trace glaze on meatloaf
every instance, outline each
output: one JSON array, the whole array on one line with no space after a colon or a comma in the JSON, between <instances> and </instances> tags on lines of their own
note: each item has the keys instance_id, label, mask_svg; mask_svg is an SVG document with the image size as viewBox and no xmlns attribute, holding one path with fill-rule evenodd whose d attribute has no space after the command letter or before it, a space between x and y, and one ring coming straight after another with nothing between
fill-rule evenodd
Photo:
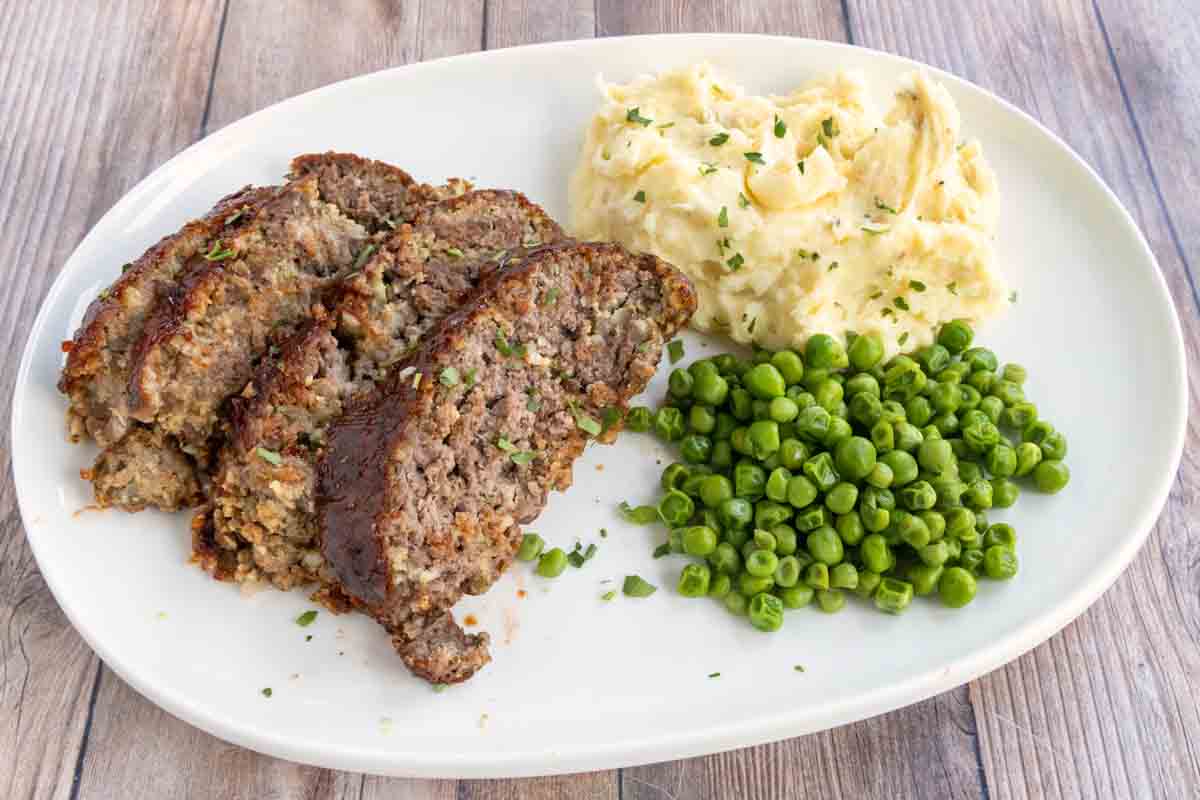
<instances>
[{"instance_id":1,"label":"glaze on meatloaf","mask_svg":"<svg viewBox=\"0 0 1200 800\"><path fill-rule=\"evenodd\" d=\"M212 523L196 525L195 560L219 578L241 581L267 580L282 589L323 579L313 494L314 464L323 446L325 431L351 397L372 389L389 367L411 349L432 324L460 305L501 252L562 240L562 230L540 208L515 191L477 190L428 207L384 244L359 273L347 278L331 295L328 312L307 323L256 371L254 379L232 403L232 435L222 454L212 490Z\"/></svg>"},{"instance_id":2,"label":"glaze on meatloaf","mask_svg":"<svg viewBox=\"0 0 1200 800\"><path fill-rule=\"evenodd\" d=\"M490 275L462 308L442 320L372 396L356 401L330 426L317 471L317 503L323 554L342 589L386 626L404 662L418 677L447 684L467 679L489 660L486 634L467 635L449 614L461 595L483 593L509 565L520 540L519 524L533 520L544 506L549 490L569 487L572 464L592 435L605 439L614 435L630 398L641 392L656 369L663 343L687 322L697 305L693 289L683 274L651 255L632 255L616 244L559 243L513 256Z\"/></svg>"},{"instance_id":3,"label":"glaze on meatloaf","mask_svg":"<svg viewBox=\"0 0 1200 800\"><path fill-rule=\"evenodd\" d=\"M275 190L237 220L236 228L208 241L208 250L194 252L145 318L139 338L127 354L126 397L128 413L140 432L110 443L83 477L92 480L98 505L137 510L148 505L170 511L196 504L204 494L213 451L222 438L222 404L244 386L261 354L306 318L323 291L358 260L367 258L375 245L371 237L385 236L424 205L465 189L460 181L443 188L420 185L399 168L343 154L301 156L292 163L293 181Z\"/></svg>"}]
</instances>

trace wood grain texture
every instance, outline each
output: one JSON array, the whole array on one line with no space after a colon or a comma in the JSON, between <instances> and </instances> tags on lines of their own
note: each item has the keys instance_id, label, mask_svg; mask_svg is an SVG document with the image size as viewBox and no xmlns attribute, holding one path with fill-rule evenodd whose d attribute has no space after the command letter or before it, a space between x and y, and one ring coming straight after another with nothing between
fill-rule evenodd
<instances>
[{"instance_id":1,"label":"wood grain texture","mask_svg":"<svg viewBox=\"0 0 1200 800\"><path fill-rule=\"evenodd\" d=\"M69 797L99 672L97 659L69 625L39 575L22 531L12 484L7 422L20 351L42 298L67 256L98 217L139 179L192 141L200 129L220 14L220 1L183 4L146 2L74 3L47 2L6 4L0 18L0 183L0 249L6 254L0 303L0 351L9 355L0 366L0 540L0 797Z\"/></svg>"},{"instance_id":2,"label":"wood grain texture","mask_svg":"<svg viewBox=\"0 0 1200 800\"><path fill-rule=\"evenodd\" d=\"M992 4L929 3L905 16L901 26L892 3L851 2L851 16L862 44L905 54L958 73L994 91L1037 116L1091 163L1130 209L1154 250L1180 313L1191 370L1191 415L1183 462L1167 506L1145 549L1110 591L1075 623L1028 655L974 683L971 688L989 789L992 797L1188 797L1200 793L1200 721L1195 700L1200 694L1200 617L1196 587L1200 581L1200 536L1195 511L1200 472L1197 468L1200 317L1181 247L1166 213L1173 199L1195 216L1196 169L1189 158L1179 158L1200 140L1194 73L1168 54L1192 53L1200 38L1182 2L1165 15L1160 4L1113 4L1106 15L1084 0L1052 3ZM1138 129L1153 128L1160 168L1170 170L1179 198L1160 196ZM1125 47L1128 68L1119 71L1107 45L1105 27L1115 31ZM1171 30L1178 23L1191 26L1191 48ZM1132 72L1137 90L1122 92L1122 80Z\"/></svg>"},{"instance_id":3,"label":"wood grain texture","mask_svg":"<svg viewBox=\"0 0 1200 800\"><path fill-rule=\"evenodd\" d=\"M705 32L728 32L788 35L819 39L844 40L846 36L843 8L838 0L756 0L752 2L730 2L726 0L660 0L656 2L639 2L635 0L596 0L597 35L606 36L660 33Z\"/></svg>"}]
</instances>

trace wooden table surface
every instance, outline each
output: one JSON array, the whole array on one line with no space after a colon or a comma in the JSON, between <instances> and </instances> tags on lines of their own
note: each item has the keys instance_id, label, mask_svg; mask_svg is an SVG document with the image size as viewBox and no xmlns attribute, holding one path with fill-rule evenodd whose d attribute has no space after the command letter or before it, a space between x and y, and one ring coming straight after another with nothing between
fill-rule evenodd
<instances>
[{"instance_id":1,"label":"wooden table surface","mask_svg":"<svg viewBox=\"0 0 1200 800\"><path fill-rule=\"evenodd\" d=\"M1200 269L1200 27L1194 0L565 0L346 0L0 0L0 250L5 260L0 316L0 501L0 797L584 798L983 797L1200 797L1200 552L1197 388L1200 308L1194 269ZM364 72L451 54L560 39L686 31L760 32L847 41L920 59L985 86L1043 121L1095 167L1132 213L1154 249L1180 314L1191 368L1191 421L1183 462L1163 515L1133 565L1090 610L1042 646L978 681L911 707L827 732L725 754L586 775L515 781L425 781L379 778L296 765L226 744L161 712L112 674L72 629L41 579L24 536L11 478L7 420L18 357L39 304L66 258L93 223L140 178L201 137L257 109L302 91ZM1113 420L1113 426L1136 435L1136 420Z\"/></svg>"}]
</instances>

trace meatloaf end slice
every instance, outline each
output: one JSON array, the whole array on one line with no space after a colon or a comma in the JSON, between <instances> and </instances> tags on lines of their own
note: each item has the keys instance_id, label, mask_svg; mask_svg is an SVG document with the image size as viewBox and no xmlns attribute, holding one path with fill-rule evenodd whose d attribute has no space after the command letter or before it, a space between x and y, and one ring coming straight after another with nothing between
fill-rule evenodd
<instances>
[{"instance_id":1,"label":"meatloaf end slice","mask_svg":"<svg viewBox=\"0 0 1200 800\"><path fill-rule=\"evenodd\" d=\"M324 557L343 589L370 610L389 631L402 658L414 673L435 683L464 681L488 660L486 635L465 635L448 614L461 595L483 593L508 566L520 541L520 524L533 520L542 510L549 490L570 486L572 464L591 435L607 440L619 425L630 398L642 391L656 369L663 343L688 321L696 306L694 290L683 274L651 255L634 255L617 245L564 243L516 254L489 276L463 307L442 320L372 396L354 402L330 428L317 467L316 501Z\"/></svg>"},{"instance_id":2,"label":"meatloaf end slice","mask_svg":"<svg viewBox=\"0 0 1200 800\"><path fill-rule=\"evenodd\" d=\"M209 251L215 238L235 234L278 187L255 188L247 187L220 200L208 214L159 241L136 261L124 266L118 279L93 300L71 342L63 343L68 355L57 388L68 396L68 434L74 442L90 435L103 448L123 437L130 426L127 394L130 371L130 352L159 296L174 284L190 258Z\"/></svg>"},{"instance_id":3,"label":"meatloaf end slice","mask_svg":"<svg viewBox=\"0 0 1200 800\"><path fill-rule=\"evenodd\" d=\"M431 325L459 305L504 250L559 241L564 234L542 209L516 192L483 189L444 201L423 210L410 226L403 226L361 270L332 292L329 312L306 324L282 346L277 357L263 363L246 389L232 402L232 435L221 456L212 490L212 533L203 546L220 553L221 559L196 557L221 577L238 581L266 580L283 589L328 578L318 541L313 490L315 461L322 449L326 430L351 397L370 390L389 367L414 346Z\"/></svg>"},{"instance_id":4,"label":"meatloaf end slice","mask_svg":"<svg viewBox=\"0 0 1200 800\"><path fill-rule=\"evenodd\" d=\"M102 451L90 469L81 471L82 478L93 483L95 501L101 508L116 507L129 511L140 511L148 506L171 511L192 507L203 500L203 490L192 459L181 451L174 440L159 430L138 425L134 427L116 443ZM151 471L157 479L149 484L139 477Z\"/></svg>"}]
</instances>

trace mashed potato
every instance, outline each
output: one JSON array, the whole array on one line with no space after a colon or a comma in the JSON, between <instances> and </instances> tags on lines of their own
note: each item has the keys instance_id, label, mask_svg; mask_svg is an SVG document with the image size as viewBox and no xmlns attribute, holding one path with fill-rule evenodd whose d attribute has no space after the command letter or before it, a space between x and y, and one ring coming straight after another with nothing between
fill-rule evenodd
<instances>
[{"instance_id":1,"label":"mashed potato","mask_svg":"<svg viewBox=\"0 0 1200 800\"><path fill-rule=\"evenodd\" d=\"M738 342L800 347L812 333L879 332L889 353L930 343L935 325L958 317L976 322L996 315L1007 303L1007 290L993 263L997 194L995 179L976 142L959 143L959 114L946 90L919 72L906 76L886 116L872 107L862 75L842 73L818 80L786 96L756 97L703 64L619 85L602 85L605 103L593 119L570 187L572 232L581 238L614 240L661 257L683 269L694 280L701 302L693 323L704 330L725 332Z\"/></svg>"}]
</instances>

